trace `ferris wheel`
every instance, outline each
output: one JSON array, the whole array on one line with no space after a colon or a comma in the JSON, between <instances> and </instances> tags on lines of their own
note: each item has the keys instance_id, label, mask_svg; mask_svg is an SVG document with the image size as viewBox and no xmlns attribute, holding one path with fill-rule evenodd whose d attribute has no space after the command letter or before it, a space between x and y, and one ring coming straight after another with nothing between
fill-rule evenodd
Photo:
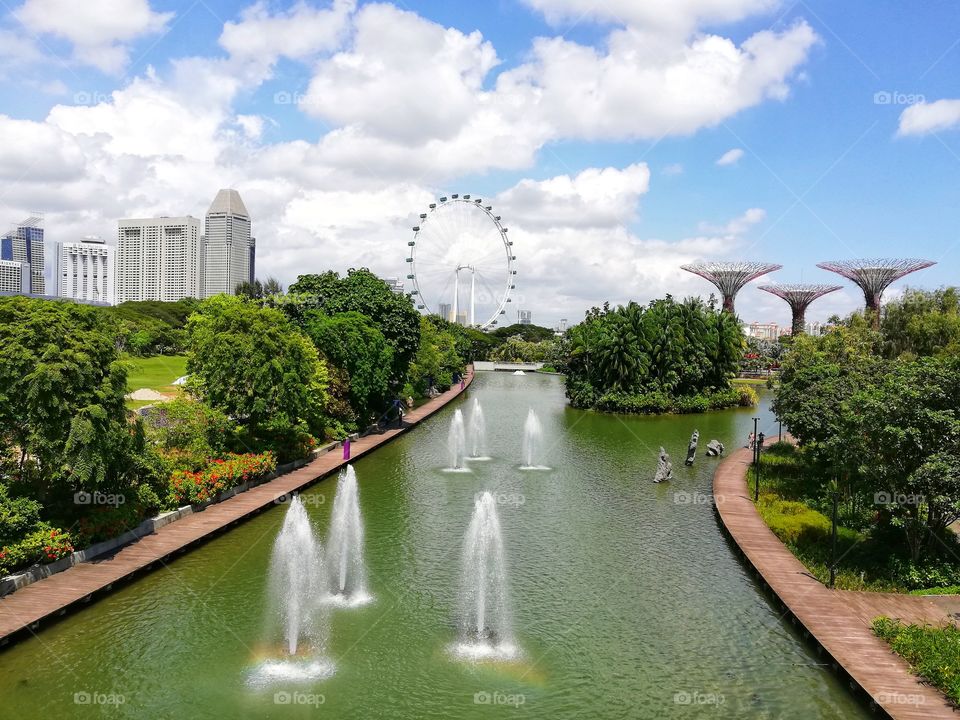
<instances>
[{"instance_id":1,"label":"ferris wheel","mask_svg":"<svg viewBox=\"0 0 960 720\"><path fill-rule=\"evenodd\" d=\"M492 206L483 204L482 199L454 194L429 205L428 212L419 214L420 224L413 227L414 239L408 242L409 251L407 280L412 281L413 289L410 294L421 311L439 315L452 322L483 329L495 326L512 301L510 296L515 287L515 254L500 216L494 214Z\"/></svg>"}]
</instances>

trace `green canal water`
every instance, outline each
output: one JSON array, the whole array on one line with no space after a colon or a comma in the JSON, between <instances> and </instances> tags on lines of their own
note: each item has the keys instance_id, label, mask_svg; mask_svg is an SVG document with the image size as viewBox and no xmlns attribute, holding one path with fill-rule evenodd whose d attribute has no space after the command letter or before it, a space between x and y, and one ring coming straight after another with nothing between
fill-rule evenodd
<instances>
[{"instance_id":1,"label":"green canal water","mask_svg":"<svg viewBox=\"0 0 960 720\"><path fill-rule=\"evenodd\" d=\"M267 566L286 508L274 508L0 654L0 716L15 718L479 718L524 716L542 718L855 718L868 716L762 594L721 533L708 497L716 461L704 456L706 441L717 437L730 448L743 444L752 425L752 410L654 418L605 416L566 408L561 379L548 375L480 374L466 396L483 402L492 461L474 464L471 474L445 474L447 429L458 401L403 437L356 463L366 536L366 559L372 604L332 612L327 654L337 671L325 680L253 687L246 681L253 667L278 651L263 643ZM510 602L521 658L507 663L469 663L452 657L461 547L478 491L502 492L498 509L507 561ZM537 411L543 426L547 471L520 471L521 437L528 407ZM328 479L302 495L319 536L326 537L336 483ZM660 444L674 458L674 481L660 486L651 483ZM686 444L694 427L701 431L701 452L693 468L683 467ZM765 403L761 410L764 430L777 431Z\"/></svg>"}]
</instances>

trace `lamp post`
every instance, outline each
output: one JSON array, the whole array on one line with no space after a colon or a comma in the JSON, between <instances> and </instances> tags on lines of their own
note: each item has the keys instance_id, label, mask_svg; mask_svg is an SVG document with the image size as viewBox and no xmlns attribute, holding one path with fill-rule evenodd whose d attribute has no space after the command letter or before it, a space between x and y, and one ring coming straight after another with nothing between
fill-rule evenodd
<instances>
[{"instance_id":1,"label":"lamp post","mask_svg":"<svg viewBox=\"0 0 960 720\"><path fill-rule=\"evenodd\" d=\"M838 527L837 518L838 514L839 482L836 476L828 485L829 492L832 500L831 526L831 558L829 570L829 587L832 589L835 585L835 580L837 557L837 543Z\"/></svg>"},{"instance_id":2,"label":"lamp post","mask_svg":"<svg viewBox=\"0 0 960 720\"><path fill-rule=\"evenodd\" d=\"M761 432L757 437L755 445L756 445L755 485L755 503L757 503L759 499L759 488L761 464L761 450L766 436Z\"/></svg>"}]
</instances>

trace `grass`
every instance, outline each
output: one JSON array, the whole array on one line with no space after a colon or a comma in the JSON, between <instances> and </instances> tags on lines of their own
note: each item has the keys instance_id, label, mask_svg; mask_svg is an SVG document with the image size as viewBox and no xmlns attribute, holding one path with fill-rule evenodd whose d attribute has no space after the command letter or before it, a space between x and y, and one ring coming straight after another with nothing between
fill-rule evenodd
<instances>
[{"instance_id":1,"label":"grass","mask_svg":"<svg viewBox=\"0 0 960 720\"><path fill-rule=\"evenodd\" d=\"M171 384L177 379L186 374L186 356L155 356L144 358L125 358L128 369L127 388L128 394L140 389L150 389L166 395L175 396L182 391L182 387ZM126 399L125 404L128 410L137 410L145 406L153 404L158 401Z\"/></svg>"},{"instance_id":2,"label":"grass","mask_svg":"<svg viewBox=\"0 0 960 720\"><path fill-rule=\"evenodd\" d=\"M145 358L129 358L125 361L128 366L128 376L127 383L128 393L140 389L150 389L163 393L172 393L178 391L178 386L173 385L174 381L186 374L186 356L156 356Z\"/></svg>"},{"instance_id":3,"label":"grass","mask_svg":"<svg viewBox=\"0 0 960 720\"><path fill-rule=\"evenodd\" d=\"M760 386L768 386L768 379L764 378L735 378L731 380L731 384L735 385L738 384Z\"/></svg>"},{"instance_id":4,"label":"grass","mask_svg":"<svg viewBox=\"0 0 960 720\"><path fill-rule=\"evenodd\" d=\"M881 616L875 619L872 624L874 633L889 643L892 649L909 663L913 672L921 676L941 691L955 704L960 704L960 629L952 625L941 627L906 625L897 620Z\"/></svg>"}]
</instances>

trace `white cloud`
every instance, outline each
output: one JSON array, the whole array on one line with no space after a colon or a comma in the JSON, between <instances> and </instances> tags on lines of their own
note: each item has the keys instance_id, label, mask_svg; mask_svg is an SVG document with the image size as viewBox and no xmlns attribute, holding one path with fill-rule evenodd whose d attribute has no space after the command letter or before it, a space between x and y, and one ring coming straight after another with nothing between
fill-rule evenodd
<instances>
[{"instance_id":1,"label":"white cloud","mask_svg":"<svg viewBox=\"0 0 960 720\"><path fill-rule=\"evenodd\" d=\"M716 161L716 165L721 166L729 166L736 165L743 156L745 152L739 148L734 148L725 153Z\"/></svg>"},{"instance_id":2,"label":"white cloud","mask_svg":"<svg viewBox=\"0 0 960 720\"><path fill-rule=\"evenodd\" d=\"M218 42L235 58L252 61L268 66L281 56L293 59L307 59L320 52L335 49L341 42L349 29L349 22L356 5L355 0L333 0L329 7L320 8L301 0L285 12L272 13L266 0L259 0L242 12L240 22L226 22Z\"/></svg>"},{"instance_id":3,"label":"white cloud","mask_svg":"<svg viewBox=\"0 0 960 720\"><path fill-rule=\"evenodd\" d=\"M412 12L402 11L392 5L366 5L356 16L353 41L350 49L320 63L309 89L305 110L337 126L352 126L374 137L398 142L419 144L430 139L446 140L455 137L481 111L483 102L481 90L484 78L498 62L494 47L477 31L468 34L427 21Z\"/></svg>"},{"instance_id":4,"label":"white cloud","mask_svg":"<svg viewBox=\"0 0 960 720\"><path fill-rule=\"evenodd\" d=\"M613 228L629 224L635 219L639 198L649 190L650 171L644 162L621 169L611 168L588 168L575 176L563 175L540 181L525 179L496 197L495 204L513 224L529 228Z\"/></svg>"},{"instance_id":5,"label":"white cloud","mask_svg":"<svg viewBox=\"0 0 960 720\"><path fill-rule=\"evenodd\" d=\"M943 99L931 103L921 102L906 108L900 116L898 132L899 136L922 135L950 129L960 127L960 99Z\"/></svg>"},{"instance_id":6,"label":"white cloud","mask_svg":"<svg viewBox=\"0 0 960 720\"><path fill-rule=\"evenodd\" d=\"M137 38L164 31L173 14L153 12L147 0L112 0L108 2L79 2L75 0L27 0L14 14L31 31L63 38L73 45L76 60L112 73L121 71L128 61L128 44Z\"/></svg>"},{"instance_id":7,"label":"white cloud","mask_svg":"<svg viewBox=\"0 0 960 720\"><path fill-rule=\"evenodd\" d=\"M605 0L601 3L594 0L524 0L528 5L544 14L548 21L555 23L588 19L646 27L687 31L703 24L727 23L740 20L754 14L771 10L780 5L780 0L669 0Z\"/></svg>"},{"instance_id":8,"label":"white cloud","mask_svg":"<svg viewBox=\"0 0 960 720\"><path fill-rule=\"evenodd\" d=\"M663 167L661 171L662 174L668 176L678 176L683 174L684 170L684 166L680 163L672 163L674 164L669 164Z\"/></svg>"}]
</instances>

